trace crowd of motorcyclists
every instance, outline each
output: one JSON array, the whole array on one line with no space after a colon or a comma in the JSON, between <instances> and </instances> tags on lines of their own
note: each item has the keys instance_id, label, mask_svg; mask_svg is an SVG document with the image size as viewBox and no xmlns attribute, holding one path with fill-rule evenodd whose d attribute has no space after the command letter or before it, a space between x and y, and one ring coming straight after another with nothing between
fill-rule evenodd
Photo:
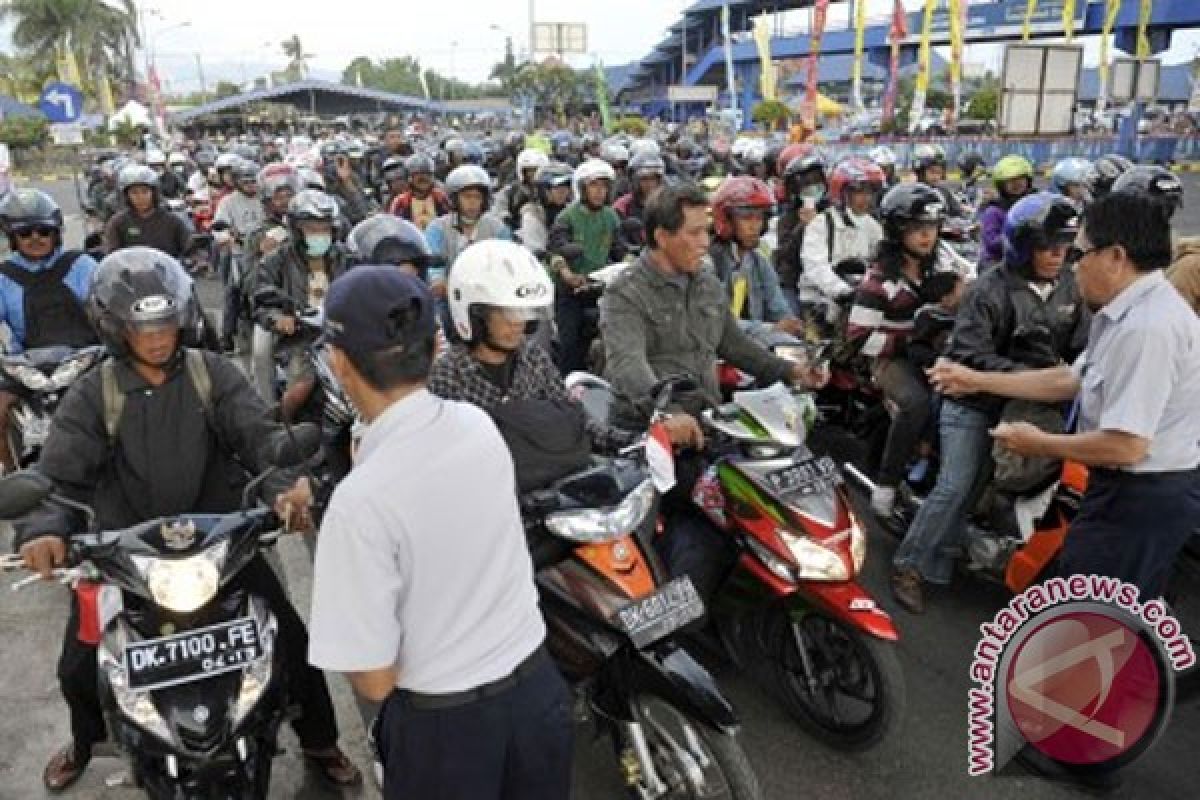
<instances>
[{"instance_id":1,"label":"crowd of motorcyclists","mask_svg":"<svg viewBox=\"0 0 1200 800\"><path fill-rule=\"evenodd\" d=\"M744 385L784 383L825 396L833 387L886 409L883 431L872 444L870 510L882 520L892 517L917 464L941 463L895 557L891 587L900 606L919 614L928 585L948 583L979 492L1006 459L989 434L999 421L1065 426L1064 414L983 394L943 397L927 373L942 357L982 372L1042 369L1073 362L1086 345L1092 314L1074 278L1070 251L1089 203L1121 191L1162 210L1164 227L1182 202L1183 186L1170 170L1117 157L1060 160L1042 188L1037 166L1013 153L989 165L973 152L959 158L960 182L950 183L946 154L938 144L917 144L905 165L886 143L834 160L813 144L662 130L646 136L441 130L391 120L375 137L342 130L190 140L180 147L104 153L94 165L85 203L97 233L85 247L70 247L62 211L47 193L17 188L0 202L0 220L12 253L0 270L0 305L6 352L102 344L116 363L114 381L129 397L115 422L102 369L87 374L62 400L37 467L69 498L94 505L101 528L123 527L163 515L236 509L239 479L261 462L258 443L285 423L328 420L326 404L343 403L320 361L321 311L332 284L361 265L391 265L425 283L436 301L443 345L428 380L433 394L494 410L517 398L573 403L563 378L578 371L598 371L623 399L613 419L582 423L591 451L615 455L638 441L652 417L655 391L665 377L687 375L696 386L660 420L677 453L678 486L663 498L664 533L654 543L672 575L689 575L702 595L710 593L737 557L720 531L684 507L705 464L701 413ZM337 787L358 782L357 769L341 753L323 676L305 663L306 633L265 562L237 579L284 612L281 630L304 708L295 725L309 760ZM105 733L95 689L95 650L77 643L78 606L73 606L58 673L71 714L72 741L46 765L45 786L58 791L76 781ZM49 576L82 518L60 510L21 521L16 542L28 567ZM1194 309L1200 309L1200 255L1186 240L1168 277ZM18 396L0 389L0 465L17 468L7 431ZM276 486L276 508L306 508L319 488L300 481ZM214 279L221 285L220 322L200 309L194 281ZM345 449L332 483L353 463L351 423L342 415L337 447ZM199 419L184 409L208 391L218 411ZM208 347L201 384L182 351ZM244 379L221 354L244 357Z\"/></svg>"}]
</instances>

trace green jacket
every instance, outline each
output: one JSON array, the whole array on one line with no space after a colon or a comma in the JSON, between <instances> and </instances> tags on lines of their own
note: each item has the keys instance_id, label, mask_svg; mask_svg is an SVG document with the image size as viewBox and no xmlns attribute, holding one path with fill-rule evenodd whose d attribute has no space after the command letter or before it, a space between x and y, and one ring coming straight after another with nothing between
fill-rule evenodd
<instances>
[{"instance_id":1,"label":"green jacket","mask_svg":"<svg viewBox=\"0 0 1200 800\"><path fill-rule=\"evenodd\" d=\"M583 247L583 256L570 261L570 267L575 273L586 274L622 260L626 253L618 235L620 219L614 210L608 206L593 212L581 203L575 202L558 214L550 233L547 248L550 253L557 253L562 246L576 242Z\"/></svg>"}]
</instances>

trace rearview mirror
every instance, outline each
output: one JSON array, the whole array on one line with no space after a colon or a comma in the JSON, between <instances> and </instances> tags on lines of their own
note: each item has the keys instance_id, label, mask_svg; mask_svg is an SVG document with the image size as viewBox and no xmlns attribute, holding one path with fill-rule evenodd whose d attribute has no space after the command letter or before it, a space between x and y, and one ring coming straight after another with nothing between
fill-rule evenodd
<instances>
[{"instance_id":1,"label":"rearview mirror","mask_svg":"<svg viewBox=\"0 0 1200 800\"><path fill-rule=\"evenodd\" d=\"M55 486L52 480L35 470L23 470L0 478L0 519L9 520L21 517L39 506L53 493Z\"/></svg>"}]
</instances>

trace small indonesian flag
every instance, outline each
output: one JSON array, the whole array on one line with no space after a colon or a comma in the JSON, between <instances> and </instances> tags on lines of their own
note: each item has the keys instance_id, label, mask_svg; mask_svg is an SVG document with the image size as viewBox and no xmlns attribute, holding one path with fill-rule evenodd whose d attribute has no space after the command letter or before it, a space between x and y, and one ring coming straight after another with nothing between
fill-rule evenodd
<instances>
[{"instance_id":1,"label":"small indonesian flag","mask_svg":"<svg viewBox=\"0 0 1200 800\"><path fill-rule=\"evenodd\" d=\"M665 493L675 486L676 480L672 445L665 426L660 422L652 425L648 433L645 445L645 454L655 488L661 493Z\"/></svg>"},{"instance_id":2,"label":"small indonesian flag","mask_svg":"<svg viewBox=\"0 0 1200 800\"><path fill-rule=\"evenodd\" d=\"M79 608L79 621L78 638L80 642L92 646L98 645L104 630L121 609L122 601L120 590L115 586L80 580L74 588Z\"/></svg>"}]
</instances>

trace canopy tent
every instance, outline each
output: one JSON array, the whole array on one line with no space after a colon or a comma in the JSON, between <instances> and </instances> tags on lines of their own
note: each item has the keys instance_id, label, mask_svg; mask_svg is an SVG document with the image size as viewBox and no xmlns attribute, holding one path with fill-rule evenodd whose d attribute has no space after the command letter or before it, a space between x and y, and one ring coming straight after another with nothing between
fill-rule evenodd
<instances>
[{"instance_id":1,"label":"canopy tent","mask_svg":"<svg viewBox=\"0 0 1200 800\"><path fill-rule=\"evenodd\" d=\"M108 125L110 131L115 130L123 124L127 124L137 127L153 128L154 124L149 111L145 106L135 101L129 101L110 118Z\"/></svg>"}]
</instances>

